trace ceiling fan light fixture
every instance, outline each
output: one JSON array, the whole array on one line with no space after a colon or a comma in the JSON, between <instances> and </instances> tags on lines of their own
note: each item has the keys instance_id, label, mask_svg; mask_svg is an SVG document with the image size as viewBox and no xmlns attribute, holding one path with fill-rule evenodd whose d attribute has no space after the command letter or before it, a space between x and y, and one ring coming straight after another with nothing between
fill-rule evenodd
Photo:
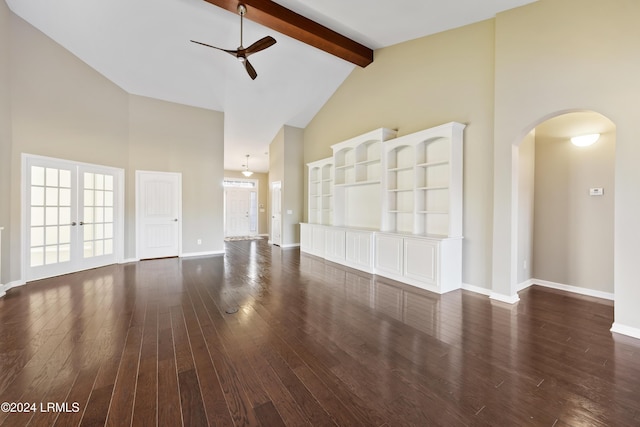
<instances>
[{"instance_id":1,"label":"ceiling fan light fixture","mask_svg":"<svg viewBox=\"0 0 640 427\"><path fill-rule=\"evenodd\" d=\"M193 40L191 42L225 52L237 58L239 62L243 64L252 81L256 79L257 75L256 71L247 58L248 56L261 51L271 46L277 42L272 36L266 36L250 45L250 46L244 49L243 42L243 18L247 11L245 4L239 4L237 8L238 13L240 16L240 44L238 48L234 50L230 50L221 48L204 43Z\"/></svg>"}]
</instances>

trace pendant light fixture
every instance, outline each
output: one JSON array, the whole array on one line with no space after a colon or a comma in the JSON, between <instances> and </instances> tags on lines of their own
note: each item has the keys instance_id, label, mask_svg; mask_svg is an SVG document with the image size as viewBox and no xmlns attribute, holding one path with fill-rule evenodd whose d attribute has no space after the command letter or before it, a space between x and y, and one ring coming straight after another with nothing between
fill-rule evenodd
<instances>
[{"instance_id":1,"label":"pendant light fixture","mask_svg":"<svg viewBox=\"0 0 640 427\"><path fill-rule=\"evenodd\" d=\"M253 172L249 170L249 154L247 154L246 157L246 162L244 166L245 168L242 172L242 174L246 177L250 177L253 173Z\"/></svg>"}]
</instances>

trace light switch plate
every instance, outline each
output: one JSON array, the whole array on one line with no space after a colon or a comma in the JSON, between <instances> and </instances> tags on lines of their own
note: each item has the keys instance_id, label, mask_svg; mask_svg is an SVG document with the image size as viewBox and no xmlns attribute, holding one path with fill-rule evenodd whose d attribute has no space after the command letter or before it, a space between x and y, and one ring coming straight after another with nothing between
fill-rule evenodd
<instances>
[{"instance_id":1,"label":"light switch plate","mask_svg":"<svg viewBox=\"0 0 640 427\"><path fill-rule=\"evenodd\" d=\"M603 189L604 188L590 188L589 193L592 196L602 196L604 192Z\"/></svg>"}]
</instances>

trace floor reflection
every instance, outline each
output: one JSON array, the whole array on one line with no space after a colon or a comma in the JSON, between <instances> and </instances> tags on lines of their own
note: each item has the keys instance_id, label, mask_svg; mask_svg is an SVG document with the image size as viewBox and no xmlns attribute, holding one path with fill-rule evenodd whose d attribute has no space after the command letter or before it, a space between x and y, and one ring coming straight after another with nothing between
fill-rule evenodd
<instances>
[{"instance_id":1,"label":"floor reflection","mask_svg":"<svg viewBox=\"0 0 640 427\"><path fill-rule=\"evenodd\" d=\"M453 292L444 295L440 295L378 276L375 276L333 264L318 258L301 254L300 271L304 272L303 277L307 275L318 280L321 285L348 301L367 307L438 339L448 343L453 343L458 341L461 336L454 331L459 331L460 316L450 316L446 313L461 313L462 296L461 292Z\"/></svg>"}]
</instances>

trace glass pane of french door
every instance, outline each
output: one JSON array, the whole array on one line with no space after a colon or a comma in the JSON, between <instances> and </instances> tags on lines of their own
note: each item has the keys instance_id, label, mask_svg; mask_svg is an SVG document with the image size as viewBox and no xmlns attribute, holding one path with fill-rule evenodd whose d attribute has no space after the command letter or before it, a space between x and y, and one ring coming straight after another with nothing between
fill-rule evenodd
<instances>
[{"instance_id":1,"label":"glass pane of french door","mask_svg":"<svg viewBox=\"0 0 640 427\"><path fill-rule=\"evenodd\" d=\"M114 197L114 176L105 174L84 172L83 177L83 257L88 258L105 255L113 255L113 219Z\"/></svg>"},{"instance_id":2,"label":"glass pane of french door","mask_svg":"<svg viewBox=\"0 0 640 427\"><path fill-rule=\"evenodd\" d=\"M29 279L45 277L64 273L68 271L72 262L74 233L73 220L75 209L75 185L76 175L73 167L62 166L39 160L33 160L28 164L27 177L27 219L28 226L27 235L28 255L27 264L29 268Z\"/></svg>"}]
</instances>

